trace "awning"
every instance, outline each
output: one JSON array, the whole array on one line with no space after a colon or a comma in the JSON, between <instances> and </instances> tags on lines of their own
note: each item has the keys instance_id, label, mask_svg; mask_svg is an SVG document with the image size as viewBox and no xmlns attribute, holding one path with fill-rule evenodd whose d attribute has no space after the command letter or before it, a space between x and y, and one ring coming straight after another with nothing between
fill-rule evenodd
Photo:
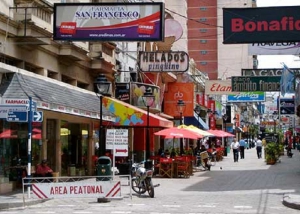
<instances>
[{"instance_id":1,"label":"awning","mask_svg":"<svg viewBox=\"0 0 300 214\"><path fill-rule=\"evenodd\" d=\"M129 104L121 101L115 98L108 97L104 97L103 100L104 107L111 113L115 116L115 123L114 121L112 125L121 126L143 126L143 127L147 126L147 111L144 110ZM152 127L164 127L166 128L173 127L173 122L154 114L150 113L149 116L149 126Z\"/></svg>"},{"instance_id":2,"label":"awning","mask_svg":"<svg viewBox=\"0 0 300 214\"><path fill-rule=\"evenodd\" d=\"M200 118L202 117L197 117L199 116L195 113L194 112L194 117L184 117L184 124L187 125L193 125L197 127L199 127L204 130L208 130L209 128L207 124Z\"/></svg>"}]
</instances>

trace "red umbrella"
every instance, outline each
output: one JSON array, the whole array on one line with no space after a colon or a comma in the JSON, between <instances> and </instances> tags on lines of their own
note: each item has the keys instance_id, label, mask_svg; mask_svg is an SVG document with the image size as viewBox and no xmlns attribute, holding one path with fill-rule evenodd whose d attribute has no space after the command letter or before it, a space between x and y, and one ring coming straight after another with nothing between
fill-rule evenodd
<instances>
[{"instance_id":1,"label":"red umbrella","mask_svg":"<svg viewBox=\"0 0 300 214\"><path fill-rule=\"evenodd\" d=\"M15 131L16 130L6 129L8 130L4 130L0 135L0 138L17 138L17 135L13 135Z\"/></svg>"},{"instance_id":2,"label":"red umbrella","mask_svg":"<svg viewBox=\"0 0 300 214\"><path fill-rule=\"evenodd\" d=\"M181 138L196 139L201 138L204 136L194 132L186 129L176 128L178 127L174 127L170 128L164 129L153 134L155 135L162 136L166 138Z\"/></svg>"},{"instance_id":3,"label":"red umbrella","mask_svg":"<svg viewBox=\"0 0 300 214\"><path fill-rule=\"evenodd\" d=\"M224 131L222 130L209 130L207 131L213 134L217 137L233 137L236 136L232 134Z\"/></svg>"},{"instance_id":4,"label":"red umbrella","mask_svg":"<svg viewBox=\"0 0 300 214\"><path fill-rule=\"evenodd\" d=\"M42 139L41 134L42 133L36 133L38 134L33 134L32 137L32 139L38 139L38 140Z\"/></svg>"},{"instance_id":5,"label":"red umbrella","mask_svg":"<svg viewBox=\"0 0 300 214\"><path fill-rule=\"evenodd\" d=\"M37 128L33 128L32 132L41 133L41 130Z\"/></svg>"}]
</instances>

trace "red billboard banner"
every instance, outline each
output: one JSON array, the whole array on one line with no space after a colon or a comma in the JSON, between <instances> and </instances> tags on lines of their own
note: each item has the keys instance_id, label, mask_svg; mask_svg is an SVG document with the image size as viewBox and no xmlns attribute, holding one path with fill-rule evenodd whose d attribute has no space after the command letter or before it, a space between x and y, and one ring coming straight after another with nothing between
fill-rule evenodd
<instances>
[{"instance_id":1,"label":"red billboard banner","mask_svg":"<svg viewBox=\"0 0 300 214\"><path fill-rule=\"evenodd\" d=\"M223 8L223 44L247 43L276 42L299 42L300 22L300 12L299 14L300 6L287 6L285 7L269 7L247 8Z\"/></svg>"},{"instance_id":2,"label":"red billboard banner","mask_svg":"<svg viewBox=\"0 0 300 214\"><path fill-rule=\"evenodd\" d=\"M54 3L54 14L53 37L54 40L85 41L93 40L102 41L162 41L164 37L164 4L157 2L153 3Z\"/></svg>"}]
</instances>

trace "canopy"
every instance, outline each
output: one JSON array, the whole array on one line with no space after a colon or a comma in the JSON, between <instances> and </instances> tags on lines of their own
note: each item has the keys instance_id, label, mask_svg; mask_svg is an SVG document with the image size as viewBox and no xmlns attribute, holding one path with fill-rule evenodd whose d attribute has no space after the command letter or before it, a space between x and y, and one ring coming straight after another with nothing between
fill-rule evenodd
<instances>
[{"instance_id":1,"label":"canopy","mask_svg":"<svg viewBox=\"0 0 300 214\"><path fill-rule=\"evenodd\" d=\"M197 133L205 137L213 136L215 135L211 133L198 128L192 125L186 126L188 125L181 125L177 127L180 128L181 128L189 130Z\"/></svg>"},{"instance_id":2,"label":"canopy","mask_svg":"<svg viewBox=\"0 0 300 214\"><path fill-rule=\"evenodd\" d=\"M4 130L1 134L0 132L0 138L17 138L17 135L13 132L15 132L15 130L7 129L8 130Z\"/></svg>"},{"instance_id":3,"label":"canopy","mask_svg":"<svg viewBox=\"0 0 300 214\"><path fill-rule=\"evenodd\" d=\"M234 137L236 136L232 134L224 131L222 130L211 130L211 129L207 131L213 134L217 137Z\"/></svg>"},{"instance_id":4,"label":"canopy","mask_svg":"<svg viewBox=\"0 0 300 214\"><path fill-rule=\"evenodd\" d=\"M162 136L166 138L183 138L196 139L201 138L204 136L195 132L185 129L174 127L172 128L170 128L164 129L160 131L154 133L154 135Z\"/></svg>"}]
</instances>

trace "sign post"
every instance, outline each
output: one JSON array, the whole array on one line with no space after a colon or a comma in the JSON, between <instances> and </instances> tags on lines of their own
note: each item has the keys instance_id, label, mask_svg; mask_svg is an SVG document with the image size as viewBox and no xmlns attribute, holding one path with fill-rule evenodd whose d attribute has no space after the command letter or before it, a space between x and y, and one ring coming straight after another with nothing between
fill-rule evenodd
<instances>
[{"instance_id":1,"label":"sign post","mask_svg":"<svg viewBox=\"0 0 300 214\"><path fill-rule=\"evenodd\" d=\"M29 179L31 176L31 147L32 131L32 99L33 98L29 97L29 110L28 115L29 113L28 120L28 172L27 172ZM27 186L28 198L32 197L30 195L31 188L30 185Z\"/></svg>"}]
</instances>

